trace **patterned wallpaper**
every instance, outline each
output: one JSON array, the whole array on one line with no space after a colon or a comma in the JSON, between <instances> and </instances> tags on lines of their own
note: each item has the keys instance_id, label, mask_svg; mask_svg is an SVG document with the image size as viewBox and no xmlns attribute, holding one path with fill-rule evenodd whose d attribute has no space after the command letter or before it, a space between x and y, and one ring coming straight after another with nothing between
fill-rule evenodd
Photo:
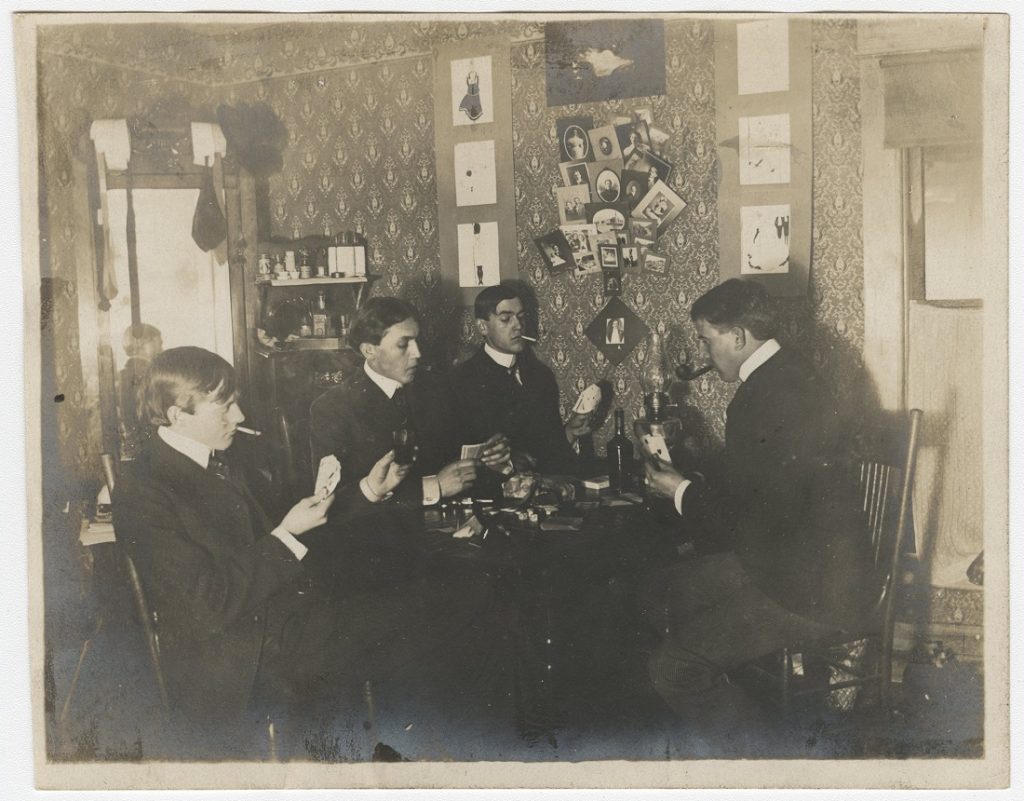
<instances>
[{"instance_id":1,"label":"patterned wallpaper","mask_svg":"<svg viewBox=\"0 0 1024 801\"><path fill-rule=\"evenodd\" d=\"M541 355L555 370L566 405L585 384L602 377L613 382L617 404L636 414L641 402L636 378L647 352L642 344L619 367L611 367L581 333L604 303L597 277L549 276L531 239L558 224L552 189L560 183L554 121L562 115L590 114L597 123L637 107L650 107L659 126L671 134L663 153L677 167L671 182L689 205L660 242L673 266L665 277L627 273L622 299L652 328L667 333L670 359L694 348L687 310L694 299L717 282L713 29L709 20L675 19L666 23L666 95L548 109L545 100L543 39L538 28L524 21L467 24L428 20L407 23L290 25L271 37L266 29L234 38L218 33L196 44L204 58L196 59L180 32L166 31L153 57L141 57L139 25L93 37L80 30L43 31L40 117L45 157L42 167L53 231L50 271L64 282L52 316L61 333L56 360L60 388L69 396L59 419L66 463L90 469L98 446L98 419L78 401L84 397L77 340L73 228L67 222L77 191L67 166L91 117L134 115L173 95L206 119L219 102L264 102L273 107L290 131L284 169L270 180L273 232L287 236L348 228L363 230L371 244L372 271L382 276L373 292L405 295L427 313L427 337L439 359L451 359L473 339L469 315L443 296L440 288L432 97L432 57L426 55L433 43L497 32L512 36L515 185L520 273L540 299ZM863 339L859 120L855 22L843 20L814 23L814 223L809 297L786 303L784 339L809 353L848 399L860 364ZM692 384L684 401L706 420L708 441L720 437L731 388L710 377ZM146 71L97 63L100 54L145 65ZM342 67L359 56L377 59L376 63Z\"/></svg>"}]
</instances>

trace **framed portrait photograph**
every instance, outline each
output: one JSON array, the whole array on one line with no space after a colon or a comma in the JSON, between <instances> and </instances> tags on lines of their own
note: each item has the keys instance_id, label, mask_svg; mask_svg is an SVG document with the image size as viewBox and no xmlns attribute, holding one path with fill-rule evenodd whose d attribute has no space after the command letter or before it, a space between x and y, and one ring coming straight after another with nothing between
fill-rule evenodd
<instances>
[{"instance_id":1,"label":"framed portrait photograph","mask_svg":"<svg viewBox=\"0 0 1024 801\"><path fill-rule=\"evenodd\" d=\"M643 120L636 120L628 123L613 125L618 140L622 157L625 162L635 154L643 154L651 150L651 141L647 122Z\"/></svg>"},{"instance_id":2,"label":"framed portrait photograph","mask_svg":"<svg viewBox=\"0 0 1024 801\"><path fill-rule=\"evenodd\" d=\"M609 168L605 168L598 173L595 179L596 195L596 200L607 203L612 203L620 200L621 194L620 178L616 171Z\"/></svg>"},{"instance_id":3,"label":"framed portrait photograph","mask_svg":"<svg viewBox=\"0 0 1024 801\"><path fill-rule=\"evenodd\" d=\"M577 162L560 162L559 167L565 187L566 186L590 186L590 179L586 161L579 161Z\"/></svg>"},{"instance_id":4,"label":"framed portrait photograph","mask_svg":"<svg viewBox=\"0 0 1024 801\"><path fill-rule=\"evenodd\" d=\"M603 270L603 293L606 298L619 296L622 292L622 277L621 270Z\"/></svg>"},{"instance_id":5,"label":"framed portrait photograph","mask_svg":"<svg viewBox=\"0 0 1024 801\"><path fill-rule=\"evenodd\" d=\"M668 260L666 256L656 253L651 250L647 250L643 257L643 264L642 268L643 272L658 275L666 275L668 271Z\"/></svg>"},{"instance_id":6,"label":"framed portrait photograph","mask_svg":"<svg viewBox=\"0 0 1024 801\"><path fill-rule=\"evenodd\" d=\"M652 152L648 151L642 154L635 154L624 161L624 169L643 173L647 175L649 186L659 180L667 183L673 171L673 165Z\"/></svg>"},{"instance_id":7,"label":"framed portrait photograph","mask_svg":"<svg viewBox=\"0 0 1024 801\"><path fill-rule=\"evenodd\" d=\"M648 174L643 172L631 170L623 170L620 177L620 183L622 190L621 199L627 203L631 209L635 208L646 193L650 187Z\"/></svg>"},{"instance_id":8,"label":"framed portrait photograph","mask_svg":"<svg viewBox=\"0 0 1024 801\"><path fill-rule=\"evenodd\" d=\"M587 211L587 207L590 203L590 189L588 185L577 186L557 187L555 191L557 201L560 224L565 225L589 222Z\"/></svg>"},{"instance_id":9,"label":"framed portrait photograph","mask_svg":"<svg viewBox=\"0 0 1024 801\"><path fill-rule=\"evenodd\" d=\"M494 106L491 55L454 60L451 64L452 126L460 126L491 123L494 119Z\"/></svg>"},{"instance_id":10,"label":"framed portrait photograph","mask_svg":"<svg viewBox=\"0 0 1024 801\"><path fill-rule=\"evenodd\" d=\"M534 239L546 266L552 273L559 273L575 269L576 265L570 245L562 231L557 229Z\"/></svg>"},{"instance_id":11,"label":"framed portrait photograph","mask_svg":"<svg viewBox=\"0 0 1024 801\"><path fill-rule=\"evenodd\" d=\"M620 175L622 170L621 160L602 160L587 163L588 177L592 201L597 203L601 199L599 193L602 188L599 178L607 184L611 175L615 176L612 180L615 188L621 193ZM607 185L603 188L608 191Z\"/></svg>"},{"instance_id":12,"label":"framed portrait photograph","mask_svg":"<svg viewBox=\"0 0 1024 801\"><path fill-rule=\"evenodd\" d=\"M598 250L599 264L603 270L617 270L621 268L620 251L618 244L598 244Z\"/></svg>"},{"instance_id":13,"label":"framed portrait photograph","mask_svg":"<svg viewBox=\"0 0 1024 801\"><path fill-rule=\"evenodd\" d=\"M586 337L604 356L612 365L618 365L627 357L632 349L649 335L650 330L641 318L618 296L611 296L604 307L585 329Z\"/></svg>"},{"instance_id":14,"label":"framed portrait photograph","mask_svg":"<svg viewBox=\"0 0 1024 801\"><path fill-rule=\"evenodd\" d=\"M615 128L609 124L589 131L589 136L595 160L614 160L621 161L623 156Z\"/></svg>"},{"instance_id":15,"label":"framed portrait photograph","mask_svg":"<svg viewBox=\"0 0 1024 801\"><path fill-rule=\"evenodd\" d=\"M607 319L605 326L605 343L609 345L621 346L625 344L626 338L626 331L625 318L621 317L614 317Z\"/></svg>"},{"instance_id":16,"label":"framed portrait photograph","mask_svg":"<svg viewBox=\"0 0 1024 801\"><path fill-rule=\"evenodd\" d=\"M588 133L593 126L593 119L589 116L574 116L570 117L562 117L556 121L556 134L558 139L560 151L560 162L587 161L593 160L592 150Z\"/></svg>"},{"instance_id":17,"label":"framed portrait photograph","mask_svg":"<svg viewBox=\"0 0 1024 801\"><path fill-rule=\"evenodd\" d=\"M660 236L687 205L683 199L670 188L659 180L649 191L633 211L634 216L651 220L657 224L657 231Z\"/></svg>"}]
</instances>

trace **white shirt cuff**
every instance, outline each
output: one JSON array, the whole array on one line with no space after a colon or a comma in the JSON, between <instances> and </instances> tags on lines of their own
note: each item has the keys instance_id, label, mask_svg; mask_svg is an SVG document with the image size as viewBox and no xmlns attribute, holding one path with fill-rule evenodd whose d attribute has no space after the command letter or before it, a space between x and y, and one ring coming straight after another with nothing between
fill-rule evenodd
<instances>
[{"instance_id":1,"label":"white shirt cuff","mask_svg":"<svg viewBox=\"0 0 1024 801\"><path fill-rule=\"evenodd\" d=\"M382 496L376 494L369 485L368 479L365 477L359 482L359 487L365 498L370 502L375 504L380 503L392 497L393 493L390 492Z\"/></svg>"},{"instance_id":2,"label":"white shirt cuff","mask_svg":"<svg viewBox=\"0 0 1024 801\"><path fill-rule=\"evenodd\" d=\"M683 495L692 482L688 479L683 479L677 487L674 494L674 505L676 510L679 515L682 515L682 507Z\"/></svg>"},{"instance_id":3,"label":"white shirt cuff","mask_svg":"<svg viewBox=\"0 0 1024 801\"><path fill-rule=\"evenodd\" d=\"M302 560L308 552L308 548L296 539L292 533L280 526L272 530L271 535L277 538L290 550L297 560Z\"/></svg>"},{"instance_id":4,"label":"white shirt cuff","mask_svg":"<svg viewBox=\"0 0 1024 801\"><path fill-rule=\"evenodd\" d=\"M440 481L436 475L431 475L422 477L423 501L423 506L433 506L440 502L442 495Z\"/></svg>"}]
</instances>

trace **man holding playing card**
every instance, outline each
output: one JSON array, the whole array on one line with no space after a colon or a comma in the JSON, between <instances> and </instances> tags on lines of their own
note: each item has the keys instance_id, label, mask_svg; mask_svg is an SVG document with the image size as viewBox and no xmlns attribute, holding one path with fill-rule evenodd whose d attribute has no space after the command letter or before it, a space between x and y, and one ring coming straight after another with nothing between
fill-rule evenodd
<instances>
[{"instance_id":1,"label":"man holding playing card","mask_svg":"<svg viewBox=\"0 0 1024 801\"><path fill-rule=\"evenodd\" d=\"M342 463L342 486L354 481L393 447L399 450L398 462L414 459L408 480L394 491L395 500L408 507L430 506L471 489L482 466L499 472L510 456L507 441L500 437L491 437L476 458L459 458L463 438L460 421L453 412L453 401L446 380L420 367L419 326L418 315L411 305L396 297L377 297L367 300L353 322L348 343L363 356L364 365L313 402L310 412L310 435L315 459L333 453Z\"/></svg>"},{"instance_id":2,"label":"man holding playing card","mask_svg":"<svg viewBox=\"0 0 1024 801\"><path fill-rule=\"evenodd\" d=\"M275 526L248 487L240 469L225 458L244 416L239 407L234 369L218 355L197 347L177 347L159 354L150 364L142 385L143 419L157 428L144 451L118 483L113 500L114 524L118 541L132 557L159 627L163 671L173 707L189 716L221 720L244 709L254 694L271 699L296 700L335 690L348 679L356 683L410 659L409 649L423 646L423 640L403 642L383 653L377 644L380 627L402 626L417 631L434 626L439 613L429 594L403 607L372 615L375 599L362 603L355 597L342 606L318 595L303 574L309 551L302 536L323 524L333 504L335 520L370 507L368 496L386 497L403 479L408 469L395 464L393 452L384 454L357 484L336 494L330 468L317 494L298 501ZM443 641L451 626L444 620L443 631L432 631L430 645Z\"/></svg>"}]
</instances>

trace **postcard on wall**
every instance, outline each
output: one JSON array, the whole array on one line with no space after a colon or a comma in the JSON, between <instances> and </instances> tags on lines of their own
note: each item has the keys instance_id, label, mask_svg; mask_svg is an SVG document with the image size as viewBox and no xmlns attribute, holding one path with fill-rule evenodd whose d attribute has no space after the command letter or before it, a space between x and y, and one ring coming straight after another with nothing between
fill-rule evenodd
<instances>
[{"instance_id":1,"label":"postcard on wall","mask_svg":"<svg viewBox=\"0 0 1024 801\"><path fill-rule=\"evenodd\" d=\"M741 226L741 257L740 274L745 275L771 273L789 273L791 212L789 204L760 206L745 206L740 208Z\"/></svg>"},{"instance_id":2,"label":"postcard on wall","mask_svg":"<svg viewBox=\"0 0 1024 801\"><path fill-rule=\"evenodd\" d=\"M741 185L790 183L790 117L788 113L782 114L739 118L739 176Z\"/></svg>"},{"instance_id":3,"label":"postcard on wall","mask_svg":"<svg viewBox=\"0 0 1024 801\"><path fill-rule=\"evenodd\" d=\"M740 95L789 91L789 36L788 21L783 18L737 23L737 63L738 91Z\"/></svg>"},{"instance_id":4,"label":"postcard on wall","mask_svg":"<svg viewBox=\"0 0 1024 801\"><path fill-rule=\"evenodd\" d=\"M494 106L491 55L462 59L451 61L451 90L453 126L491 123L494 119Z\"/></svg>"},{"instance_id":5,"label":"postcard on wall","mask_svg":"<svg viewBox=\"0 0 1024 801\"><path fill-rule=\"evenodd\" d=\"M469 206L493 204L497 202L495 166L495 140L460 142L454 146L454 170L456 181L456 206Z\"/></svg>"},{"instance_id":6,"label":"postcard on wall","mask_svg":"<svg viewBox=\"0 0 1024 801\"><path fill-rule=\"evenodd\" d=\"M587 221L593 223L598 234L611 233L618 234L622 232L629 234L628 222L629 218L629 209L626 203L610 203L599 202L587 204Z\"/></svg>"},{"instance_id":7,"label":"postcard on wall","mask_svg":"<svg viewBox=\"0 0 1024 801\"><path fill-rule=\"evenodd\" d=\"M459 287L480 287L496 285L500 282L498 226L496 222L459 224L457 229L459 280Z\"/></svg>"},{"instance_id":8,"label":"postcard on wall","mask_svg":"<svg viewBox=\"0 0 1024 801\"><path fill-rule=\"evenodd\" d=\"M590 189L588 185L557 187L555 191L558 205L559 221L561 225L587 222L586 206L590 201Z\"/></svg>"}]
</instances>

